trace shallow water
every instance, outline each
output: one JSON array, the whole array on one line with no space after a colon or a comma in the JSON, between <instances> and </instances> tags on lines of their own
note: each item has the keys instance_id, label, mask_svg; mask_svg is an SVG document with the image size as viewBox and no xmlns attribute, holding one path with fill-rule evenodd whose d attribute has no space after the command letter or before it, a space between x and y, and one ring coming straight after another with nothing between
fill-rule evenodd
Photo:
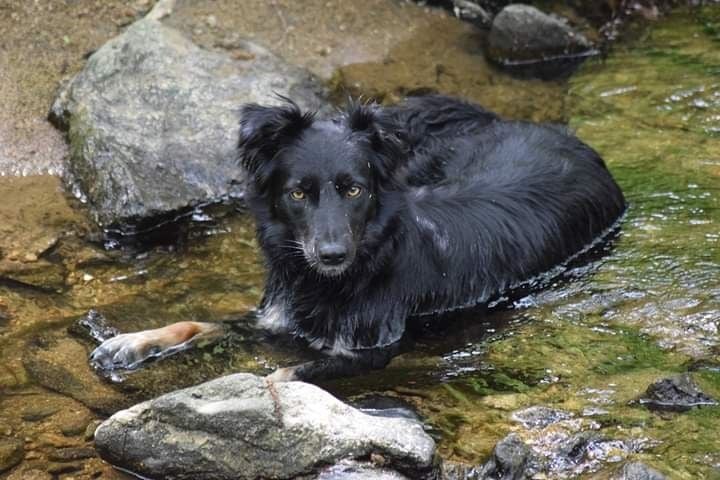
<instances>
[{"instance_id":1,"label":"shallow water","mask_svg":"<svg viewBox=\"0 0 720 480\"><path fill-rule=\"evenodd\" d=\"M547 120L567 119L580 136L603 155L631 203L620 232L603 254L568 272L549 288L522 299L511 308L485 316L472 313L459 317L445 330L425 332L412 350L395 359L385 371L326 385L332 392L353 400L374 392L399 398L412 405L427 421L445 459L472 465L482 463L497 441L514 430L547 462L548 478L608 478L625 458L641 460L675 478L719 478L720 470L720 406L676 414L655 414L630 403L655 379L690 369L706 392L720 399L720 36L720 6L679 13L637 33L634 41L616 46L607 59L586 64L567 84L517 81L491 71L470 47L467 27L440 16L426 21L457 25L437 38L437 51L410 37L389 50L396 61L339 66L332 81L357 86L357 93L393 95L418 88L428 74L408 59L415 54L441 57L447 78L435 77L434 90L467 94L510 116ZM62 463L55 458L58 450L85 447L84 424L141 399L233 371L270 372L275 366L295 363L307 354L298 349L240 331L223 343L169 358L129 375L119 384L105 383L90 370L85 359L93 344L75 324L91 307L122 331L150 328L179 320L221 320L239 317L259 300L263 274L250 220L229 204L194 213L193 220L152 245L110 249L82 216L82 206L62 195L59 181L51 176L25 179L1 178L0 301L0 436L26 437L24 470L56 468L57 474L85 478L98 472L112 475L98 459ZM557 422L546 426L524 424L518 411L537 404L562 410ZM558 447L576 441L576 434L591 435L578 456L559 455ZM523 92L515 98L507 94L510 89ZM462 72L478 72L463 81ZM477 78L492 79L490 88Z\"/></svg>"}]
</instances>

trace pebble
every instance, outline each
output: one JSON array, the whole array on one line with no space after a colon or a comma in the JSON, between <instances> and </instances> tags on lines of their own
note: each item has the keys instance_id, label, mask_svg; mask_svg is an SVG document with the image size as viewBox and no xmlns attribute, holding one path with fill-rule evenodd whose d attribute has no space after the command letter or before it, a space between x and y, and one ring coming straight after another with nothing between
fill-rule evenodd
<instances>
[{"instance_id":1,"label":"pebble","mask_svg":"<svg viewBox=\"0 0 720 480\"><path fill-rule=\"evenodd\" d=\"M100 424L103 423L99 420L92 420L87 426L85 430L84 439L86 441L90 441L94 439L95 432Z\"/></svg>"},{"instance_id":2,"label":"pebble","mask_svg":"<svg viewBox=\"0 0 720 480\"><path fill-rule=\"evenodd\" d=\"M39 435L38 438L38 442L40 445L49 446L57 448L72 447L78 445L78 441L61 435L46 432Z\"/></svg>"},{"instance_id":3,"label":"pebble","mask_svg":"<svg viewBox=\"0 0 720 480\"><path fill-rule=\"evenodd\" d=\"M21 417L24 421L31 422L35 422L40 421L57 413L60 409L55 406L34 406L26 409L21 413Z\"/></svg>"},{"instance_id":4,"label":"pebble","mask_svg":"<svg viewBox=\"0 0 720 480\"><path fill-rule=\"evenodd\" d=\"M69 448L57 449L51 453L48 457L50 460L58 462L70 462L95 457L97 454L93 448L85 447L71 447Z\"/></svg>"}]
</instances>

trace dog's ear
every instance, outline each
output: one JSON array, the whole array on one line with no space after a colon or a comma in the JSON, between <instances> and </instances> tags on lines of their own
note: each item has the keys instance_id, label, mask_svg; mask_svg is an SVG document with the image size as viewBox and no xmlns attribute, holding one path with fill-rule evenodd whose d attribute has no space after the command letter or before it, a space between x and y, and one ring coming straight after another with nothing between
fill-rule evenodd
<instances>
[{"instance_id":1,"label":"dog's ear","mask_svg":"<svg viewBox=\"0 0 720 480\"><path fill-rule=\"evenodd\" d=\"M247 104L242 107L240 113L239 158L243 167L260 182L267 178L273 159L281 149L294 140L302 131L310 126L314 119L315 112L302 112L295 102L285 97L279 96L286 104L278 106L263 106L256 104Z\"/></svg>"},{"instance_id":2,"label":"dog's ear","mask_svg":"<svg viewBox=\"0 0 720 480\"><path fill-rule=\"evenodd\" d=\"M347 118L348 126L352 131L362 134L368 139L370 147L377 154L373 163L383 177L390 178L393 172L405 163L408 157L408 149L403 134L398 127L386 119L380 107L376 104L364 104L357 102L351 102L347 109Z\"/></svg>"}]
</instances>

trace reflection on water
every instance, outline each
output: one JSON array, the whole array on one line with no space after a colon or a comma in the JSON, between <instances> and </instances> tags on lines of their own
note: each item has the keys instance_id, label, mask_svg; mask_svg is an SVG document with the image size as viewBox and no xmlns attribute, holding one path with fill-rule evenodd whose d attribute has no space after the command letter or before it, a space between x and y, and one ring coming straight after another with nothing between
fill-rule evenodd
<instances>
[{"instance_id":1,"label":"reflection on water","mask_svg":"<svg viewBox=\"0 0 720 480\"><path fill-rule=\"evenodd\" d=\"M557 479L598 471L606 478L618 462L626 458L643 460L674 478L712 478L720 468L720 407L660 416L630 404L653 380L675 372L693 370L696 379L709 394L720 397L719 343L720 311L720 86L720 7L710 7L664 20L630 46L618 46L607 59L585 65L570 81L565 114L579 135L602 154L632 203L620 232L607 253L566 273L548 288L517 300L513 307L486 315L475 312L455 317L448 328L428 327L408 352L395 359L386 370L352 380L340 380L327 385L335 394L356 398L374 391L413 405L429 424L446 459L473 464L481 463L498 440L514 430L534 448ZM83 432L94 419L148 396L234 371L268 372L277 365L297 362L306 354L294 347L238 329L227 341L155 363L150 368L128 375L121 385L109 385L96 377L85 360L92 343L74 323L91 309L99 310L120 332L149 328L180 320L222 321L243 316L260 298L263 274L250 220L227 205L196 212L192 224L173 233L175 239L144 248L104 249L102 243L85 240L92 231L71 208L58 207L49 219L42 205L68 205L55 186L2 180L3 199L10 204L39 191L38 208L22 205L25 225L42 225L12 240L7 235L0 243L0 436L30 437L25 462L43 470L55 450L88 446ZM512 420L514 412L539 404L563 411L557 421L539 428ZM363 64L343 69L344 78L392 70L392 65ZM534 115L556 100L554 96L524 97L524 101L538 104L523 110ZM104 470L96 458L78 466L77 476ZM19 225L15 210L0 206L3 225ZM571 458L556 447L571 442L583 455ZM395 53L400 59L413 43L401 44ZM381 80L368 78L369 86Z\"/></svg>"}]
</instances>

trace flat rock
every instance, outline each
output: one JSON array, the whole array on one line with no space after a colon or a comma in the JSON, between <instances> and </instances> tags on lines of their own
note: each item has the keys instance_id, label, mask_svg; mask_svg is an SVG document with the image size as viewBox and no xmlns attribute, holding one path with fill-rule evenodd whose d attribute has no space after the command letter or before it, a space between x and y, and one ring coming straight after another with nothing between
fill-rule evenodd
<instances>
[{"instance_id":1,"label":"flat rock","mask_svg":"<svg viewBox=\"0 0 720 480\"><path fill-rule=\"evenodd\" d=\"M660 380L650 385L646 391L644 396L639 399L639 403L652 410L664 410L685 411L695 407L718 405L718 402L700 390L690 374L686 373Z\"/></svg>"},{"instance_id":2,"label":"flat rock","mask_svg":"<svg viewBox=\"0 0 720 480\"><path fill-rule=\"evenodd\" d=\"M238 138L239 107L246 102L279 103L276 93L291 97L303 107L317 109L322 105L322 88L307 71L288 64L257 45L243 41L243 48L253 54L241 59L233 59L227 54L200 48L176 30L149 17L132 24L124 33L108 42L90 57L84 69L60 91L51 108L50 117L57 126L67 131L70 144L68 173L80 196L86 198L96 221L101 225L122 225L135 223L199 204L242 195L244 175L237 161L235 152Z\"/></svg>"},{"instance_id":3,"label":"flat rock","mask_svg":"<svg viewBox=\"0 0 720 480\"><path fill-rule=\"evenodd\" d=\"M507 6L494 18L488 38L487 55L494 63L507 67L553 63L584 58L594 53L592 44L580 33L573 30L564 19L546 14L534 7L522 4L512 4Z\"/></svg>"},{"instance_id":4,"label":"flat rock","mask_svg":"<svg viewBox=\"0 0 720 480\"><path fill-rule=\"evenodd\" d=\"M241 479L268 478L283 479L316 473L327 466L346 460L369 458L382 458L386 477L393 471L418 479L430 474L433 467L435 444L418 422L400 418L386 418L367 415L343 403L318 387L300 382L270 384L263 378L248 374L234 374L193 387L167 394L115 414L98 428L95 435L96 448L104 460L143 476L170 479Z\"/></svg>"},{"instance_id":5,"label":"flat rock","mask_svg":"<svg viewBox=\"0 0 720 480\"><path fill-rule=\"evenodd\" d=\"M13 438L4 438L0 437L0 473L1 473L17 465L24 458L24 445L21 440Z\"/></svg>"},{"instance_id":6,"label":"flat rock","mask_svg":"<svg viewBox=\"0 0 720 480\"><path fill-rule=\"evenodd\" d=\"M110 386L99 379L90 367L87 360L88 354L87 349L75 340L67 338L41 337L30 343L24 353L23 364L33 381L51 390L73 398L91 409L104 414L110 414L133 403L131 397L121 394Z\"/></svg>"}]
</instances>

